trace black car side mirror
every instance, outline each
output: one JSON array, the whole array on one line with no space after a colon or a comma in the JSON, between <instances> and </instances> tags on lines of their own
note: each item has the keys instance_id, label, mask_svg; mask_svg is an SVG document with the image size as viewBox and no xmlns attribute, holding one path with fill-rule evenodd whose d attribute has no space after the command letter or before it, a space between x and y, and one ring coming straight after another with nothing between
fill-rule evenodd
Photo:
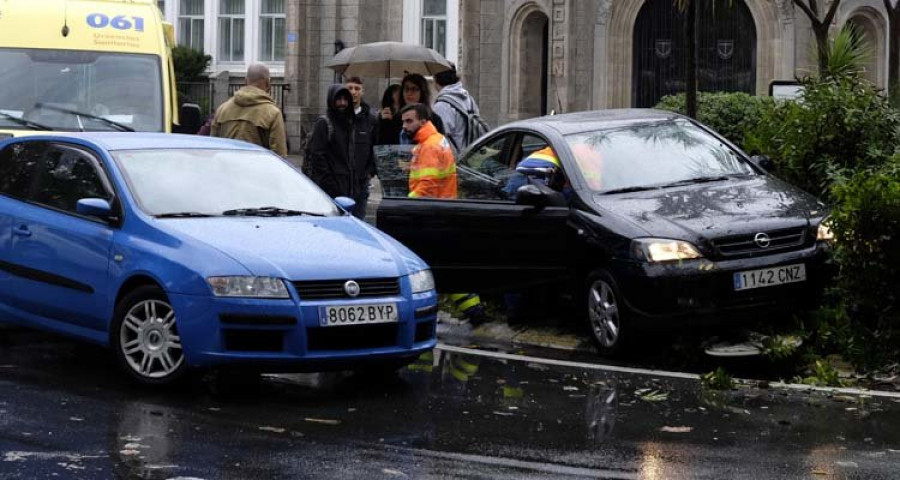
<instances>
[{"instance_id":1,"label":"black car side mirror","mask_svg":"<svg viewBox=\"0 0 900 480\"><path fill-rule=\"evenodd\" d=\"M202 124L202 116L200 106L193 103L185 103L181 105L179 114L180 124L177 129L178 133L195 134L199 131Z\"/></svg>"},{"instance_id":2,"label":"black car side mirror","mask_svg":"<svg viewBox=\"0 0 900 480\"><path fill-rule=\"evenodd\" d=\"M751 162L758 167L764 171L769 172L773 170L774 164L768 156L764 155L755 155L750 157Z\"/></svg>"},{"instance_id":3,"label":"black car side mirror","mask_svg":"<svg viewBox=\"0 0 900 480\"><path fill-rule=\"evenodd\" d=\"M517 189L516 204L531 206L537 208L542 208L548 205L548 197L541 189L534 185L525 185Z\"/></svg>"}]
</instances>

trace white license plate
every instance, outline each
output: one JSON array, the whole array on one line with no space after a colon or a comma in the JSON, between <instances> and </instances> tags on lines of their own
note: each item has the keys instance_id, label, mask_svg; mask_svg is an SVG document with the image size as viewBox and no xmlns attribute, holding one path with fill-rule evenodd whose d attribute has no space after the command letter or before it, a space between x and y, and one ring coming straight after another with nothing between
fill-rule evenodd
<instances>
[{"instance_id":1,"label":"white license plate","mask_svg":"<svg viewBox=\"0 0 900 480\"><path fill-rule=\"evenodd\" d=\"M319 315L320 325L324 327L329 326L338 326L398 322L398 312L396 303L378 304L343 306L335 306L319 307Z\"/></svg>"},{"instance_id":2,"label":"white license plate","mask_svg":"<svg viewBox=\"0 0 900 480\"><path fill-rule=\"evenodd\" d=\"M765 287L801 282L806 280L806 272L804 264L791 265L748 271L738 272L734 273L733 278L735 292L736 291Z\"/></svg>"}]
</instances>

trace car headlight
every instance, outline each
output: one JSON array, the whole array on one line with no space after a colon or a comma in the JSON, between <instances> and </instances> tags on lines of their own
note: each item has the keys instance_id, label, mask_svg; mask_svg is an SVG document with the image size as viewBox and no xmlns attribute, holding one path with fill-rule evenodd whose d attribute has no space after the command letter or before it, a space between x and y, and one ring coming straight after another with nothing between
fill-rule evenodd
<instances>
[{"instance_id":1,"label":"car headlight","mask_svg":"<svg viewBox=\"0 0 900 480\"><path fill-rule=\"evenodd\" d=\"M819 225L817 231L817 241L825 241L830 242L834 240L834 234L831 228L830 220L826 218Z\"/></svg>"},{"instance_id":2,"label":"car headlight","mask_svg":"<svg viewBox=\"0 0 900 480\"><path fill-rule=\"evenodd\" d=\"M409 275L409 279L411 284L412 293L420 293L430 291L435 289L435 283L431 271L426 269Z\"/></svg>"},{"instance_id":3,"label":"car headlight","mask_svg":"<svg viewBox=\"0 0 900 480\"><path fill-rule=\"evenodd\" d=\"M283 281L279 278L265 277L241 276L225 276L221 277L209 277L207 280L215 296L226 297L263 298L278 299L284 299L289 298L289 293Z\"/></svg>"},{"instance_id":4,"label":"car headlight","mask_svg":"<svg viewBox=\"0 0 900 480\"><path fill-rule=\"evenodd\" d=\"M632 241L632 250L635 256L641 260L653 263L675 261L702 258L702 255L693 244L684 241L665 239L651 239L637 239Z\"/></svg>"}]
</instances>

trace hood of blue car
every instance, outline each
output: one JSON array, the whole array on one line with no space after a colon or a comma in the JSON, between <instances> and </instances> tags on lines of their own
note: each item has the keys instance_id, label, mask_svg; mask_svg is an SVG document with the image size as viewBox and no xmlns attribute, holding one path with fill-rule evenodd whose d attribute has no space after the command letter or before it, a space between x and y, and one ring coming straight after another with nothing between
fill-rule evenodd
<instances>
[{"instance_id":1,"label":"hood of blue car","mask_svg":"<svg viewBox=\"0 0 900 480\"><path fill-rule=\"evenodd\" d=\"M255 275L279 277L294 281L354 278L378 278L397 277L425 267L424 263L410 251L386 235L365 224L348 217L313 218L309 217L217 217L204 218L166 219L166 226L208 245L235 259Z\"/></svg>"},{"instance_id":2,"label":"hood of blue car","mask_svg":"<svg viewBox=\"0 0 900 480\"><path fill-rule=\"evenodd\" d=\"M633 235L681 239L693 241L732 235L811 225L813 221L819 221L827 212L825 206L814 197L801 190L771 176L760 175L747 178L711 183L627 193L595 196L595 202L608 214L624 219L644 231Z\"/></svg>"}]
</instances>

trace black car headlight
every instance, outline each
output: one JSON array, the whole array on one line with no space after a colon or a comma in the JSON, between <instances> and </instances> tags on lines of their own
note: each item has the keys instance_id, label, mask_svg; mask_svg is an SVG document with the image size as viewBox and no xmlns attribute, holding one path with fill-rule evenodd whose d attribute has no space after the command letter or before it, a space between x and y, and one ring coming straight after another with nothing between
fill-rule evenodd
<instances>
[{"instance_id":1,"label":"black car headlight","mask_svg":"<svg viewBox=\"0 0 900 480\"><path fill-rule=\"evenodd\" d=\"M830 219L827 218L818 224L817 233L817 241L832 242L835 237L833 232L831 228L831 224Z\"/></svg>"},{"instance_id":2,"label":"black car headlight","mask_svg":"<svg viewBox=\"0 0 900 480\"><path fill-rule=\"evenodd\" d=\"M655 238L641 238L632 241L632 251L637 259L651 263L658 263L703 258L703 256L695 246L688 242L679 240Z\"/></svg>"}]
</instances>

